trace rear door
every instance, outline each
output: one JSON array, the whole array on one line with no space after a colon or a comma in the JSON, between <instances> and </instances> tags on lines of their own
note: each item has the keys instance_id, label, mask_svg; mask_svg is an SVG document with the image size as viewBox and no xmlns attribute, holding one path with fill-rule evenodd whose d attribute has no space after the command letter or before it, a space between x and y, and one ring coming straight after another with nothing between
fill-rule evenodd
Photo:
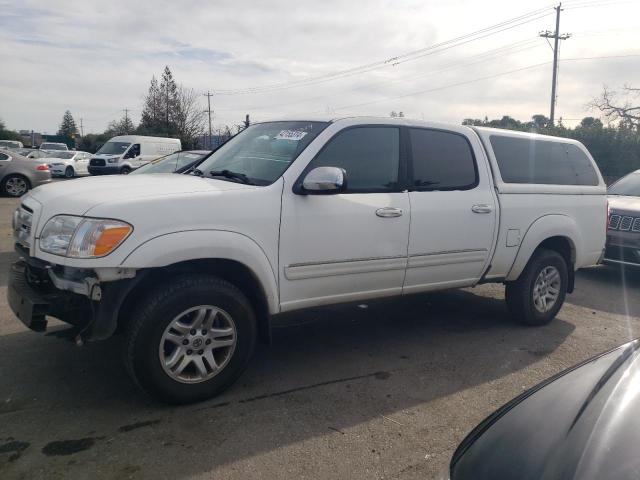
<instances>
[{"instance_id":1,"label":"rear door","mask_svg":"<svg viewBox=\"0 0 640 480\"><path fill-rule=\"evenodd\" d=\"M487 266L496 228L496 202L491 188L490 175L482 147L477 137L462 127L449 130L408 127L408 146L410 157L409 172L411 215L411 224L408 251L408 263L403 293L409 293L439 288L473 285L482 275Z\"/></svg>"}]
</instances>

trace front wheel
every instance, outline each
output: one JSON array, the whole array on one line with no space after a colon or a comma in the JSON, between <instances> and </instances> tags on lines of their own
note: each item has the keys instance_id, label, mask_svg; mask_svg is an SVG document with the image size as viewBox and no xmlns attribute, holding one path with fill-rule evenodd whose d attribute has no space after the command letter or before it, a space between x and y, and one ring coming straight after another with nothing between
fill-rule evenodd
<instances>
[{"instance_id":1,"label":"front wheel","mask_svg":"<svg viewBox=\"0 0 640 480\"><path fill-rule=\"evenodd\" d=\"M547 324L553 320L562 306L566 297L568 281L568 267L564 257L554 250L541 249L536 251L520 276L515 282L509 282L506 287L505 293L507 305L515 320L525 325L538 326Z\"/></svg>"},{"instance_id":2,"label":"front wheel","mask_svg":"<svg viewBox=\"0 0 640 480\"><path fill-rule=\"evenodd\" d=\"M120 174L127 175L130 173L131 173L131 168L127 166L125 166L120 169Z\"/></svg>"},{"instance_id":3,"label":"front wheel","mask_svg":"<svg viewBox=\"0 0 640 480\"><path fill-rule=\"evenodd\" d=\"M65 169L65 170L64 174L65 178L72 178L76 175L75 174L73 167L69 166Z\"/></svg>"},{"instance_id":4,"label":"front wheel","mask_svg":"<svg viewBox=\"0 0 640 480\"><path fill-rule=\"evenodd\" d=\"M125 349L125 363L132 378L147 393L166 402L180 404L196 402L213 397L228 388L240 375L246 367L254 349L256 337L256 320L250 303L243 293L234 286L219 278L200 274L189 274L178 277L167 283L158 287L144 297L133 311L128 327Z\"/></svg>"}]
</instances>

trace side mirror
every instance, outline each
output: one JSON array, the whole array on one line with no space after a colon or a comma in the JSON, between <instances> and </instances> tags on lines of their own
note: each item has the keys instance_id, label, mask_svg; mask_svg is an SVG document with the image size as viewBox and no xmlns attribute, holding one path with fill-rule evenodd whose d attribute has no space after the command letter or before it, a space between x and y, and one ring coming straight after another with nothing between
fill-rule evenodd
<instances>
[{"instance_id":1,"label":"side mirror","mask_svg":"<svg viewBox=\"0 0 640 480\"><path fill-rule=\"evenodd\" d=\"M317 167L306 174L301 187L294 193L316 195L325 195L341 193L346 190L347 184L346 172L344 169L335 167Z\"/></svg>"}]
</instances>

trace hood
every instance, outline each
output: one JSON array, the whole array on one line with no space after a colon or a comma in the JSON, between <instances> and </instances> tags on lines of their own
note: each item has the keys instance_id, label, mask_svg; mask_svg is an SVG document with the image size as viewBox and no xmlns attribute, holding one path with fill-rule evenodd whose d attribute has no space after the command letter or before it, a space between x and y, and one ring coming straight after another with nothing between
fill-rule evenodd
<instances>
[{"instance_id":1,"label":"hood","mask_svg":"<svg viewBox=\"0 0 640 480\"><path fill-rule=\"evenodd\" d=\"M625 196L609 195L608 197L609 207L612 212L633 213L640 213L640 197L630 196Z\"/></svg>"},{"instance_id":2,"label":"hood","mask_svg":"<svg viewBox=\"0 0 640 480\"><path fill-rule=\"evenodd\" d=\"M107 159L108 158L121 157L124 153L120 154L92 154L91 158Z\"/></svg>"},{"instance_id":3,"label":"hood","mask_svg":"<svg viewBox=\"0 0 640 480\"><path fill-rule=\"evenodd\" d=\"M586 362L555 377L525 393L503 407L480 424L459 446L451 461L451 480L513 479L620 480L640 477L640 460L637 443L640 433L640 342L636 340Z\"/></svg>"},{"instance_id":4,"label":"hood","mask_svg":"<svg viewBox=\"0 0 640 480\"><path fill-rule=\"evenodd\" d=\"M119 175L88 177L62 182L57 182L39 187L31 191L30 196L43 205L52 213L81 215L94 206L112 201L132 201L140 198L159 197L200 192L221 192L230 190L259 188L254 186L219 180L188 175L169 174L159 174Z\"/></svg>"}]
</instances>

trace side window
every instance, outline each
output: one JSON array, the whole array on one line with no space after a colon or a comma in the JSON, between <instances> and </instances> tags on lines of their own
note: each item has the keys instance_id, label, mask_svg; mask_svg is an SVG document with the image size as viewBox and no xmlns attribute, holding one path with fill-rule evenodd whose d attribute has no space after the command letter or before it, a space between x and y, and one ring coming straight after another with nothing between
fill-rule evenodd
<instances>
[{"instance_id":1,"label":"side window","mask_svg":"<svg viewBox=\"0 0 640 480\"><path fill-rule=\"evenodd\" d=\"M126 158L134 158L139 156L140 154L140 144L136 144L132 145L127 153Z\"/></svg>"},{"instance_id":2,"label":"side window","mask_svg":"<svg viewBox=\"0 0 640 480\"><path fill-rule=\"evenodd\" d=\"M417 190L466 190L474 188L478 183L478 174L475 160L470 144L464 136L449 132L424 129L410 129L410 138L412 151L413 185Z\"/></svg>"},{"instance_id":3,"label":"side window","mask_svg":"<svg viewBox=\"0 0 640 480\"><path fill-rule=\"evenodd\" d=\"M576 146L568 143L526 138L505 137L493 135L489 138L504 182L511 183L551 184L562 185L598 185L598 177L588 157Z\"/></svg>"},{"instance_id":4,"label":"side window","mask_svg":"<svg viewBox=\"0 0 640 480\"><path fill-rule=\"evenodd\" d=\"M400 133L397 127L359 127L347 129L335 135L311 163L310 168L325 166L342 167L347 173L347 193L368 192L381 192L394 190L398 184L399 154Z\"/></svg>"},{"instance_id":5,"label":"side window","mask_svg":"<svg viewBox=\"0 0 640 480\"><path fill-rule=\"evenodd\" d=\"M0 161L7 161L9 160L9 156L3 153L0 153Z\"/></svg>"}]
</instances>

